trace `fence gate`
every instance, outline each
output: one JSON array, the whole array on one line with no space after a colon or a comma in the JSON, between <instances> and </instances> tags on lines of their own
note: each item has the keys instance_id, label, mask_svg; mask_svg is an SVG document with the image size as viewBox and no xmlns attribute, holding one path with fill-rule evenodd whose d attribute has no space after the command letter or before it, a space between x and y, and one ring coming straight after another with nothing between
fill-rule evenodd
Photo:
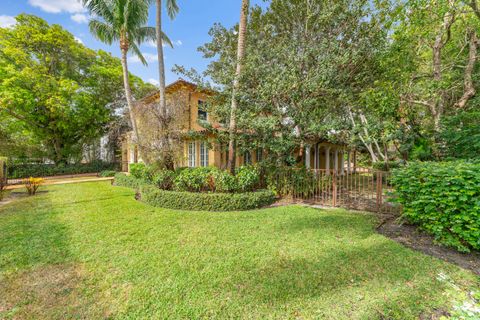
<instances>
[{"instance_id":1,"label":"fence gate","mask_svg":"<svg viewBox=\"0 0 480 320\"><path fill-rule=\"evenodd\" d=\"M390 180L391 176L389 172L366 169L360 169L355 172L346 172L340 173L333 170L302 170L285 172L277 176L277 191L282 195L287 196L291 196L294 200L318 205L385 213L397 213L400 209L398 205L392 201L392 193L393 189Z\"/></svg>"}]
</instances>

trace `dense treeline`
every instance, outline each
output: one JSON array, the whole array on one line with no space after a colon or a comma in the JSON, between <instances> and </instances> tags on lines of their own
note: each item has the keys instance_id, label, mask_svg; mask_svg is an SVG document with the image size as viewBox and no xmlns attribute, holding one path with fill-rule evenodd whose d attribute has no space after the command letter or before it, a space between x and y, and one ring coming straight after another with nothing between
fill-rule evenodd
<instances>
[{"instance_id":1,"label":"dense treeline","mask_svg":"<svg viewBox=\"0 0 480 320\"><path fill-rule=\"evenodd\" d=\"M268 8L252 7L249 14L246 55L238 94L239 108L237 117L240 147L252 148L252 143L288 160L294 148L314 138L326 138L334 142L343 142L366 152L372 162L385 162L389 160L436 160L448 158L474 158L480 155L480 125L476 80L480 76L477 59L479 15L475 1L434 0L391 1L312 1L272 0ZM235 68L236 43L238 26L229 29L217 23L210 31L211 41L199 49L205 57L212 60L204 75L178 66L176 70L207 86L205 79L211 79L220 93L215 99L213 112L227 121L230 111L230 99Z\"/></svg>"}]
</instances>

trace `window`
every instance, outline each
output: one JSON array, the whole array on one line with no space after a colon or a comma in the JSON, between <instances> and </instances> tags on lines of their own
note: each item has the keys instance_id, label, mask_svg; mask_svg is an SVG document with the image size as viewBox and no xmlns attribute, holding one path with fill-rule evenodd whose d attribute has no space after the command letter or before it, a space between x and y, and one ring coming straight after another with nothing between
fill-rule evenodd
<instances>
[{"instance_id":1,"label":"window","mask_svg":"<svg viewBox=\"0 0 480 320\"><path fill-rule=\"evenodd\" d=\"M208 148L207 142L201 142L200 145L200 166L205 167L207 167L209 163L209 159Z\"/></svg>"},{"instance_id":2,"label":"window","mask_svg":"<svg viewBox=\"0 0 480 320\"><path fill-rule=\"evenodd\" d=\"M263 150L259 148L256 152L257 162L261 162L263 159Z\"/></svg>"},{"instance_id":3,"label":"window","mask_svg":"<svg viewBox=\"0 0 480 320\"><path fill-rule=\"evenodd\" d=\"M247 150L244 154L244 163L245 165L249 165L252 164L251 153L248 151Z\"/></svg>"},{"instance_id":4,"label":"window","mask_svg":"<svg viewBox=\"0 0 480 320\"><path fill-rule=\"evenodd\" d=\"M204 101L199 100L198 103L198 120L203 121L207 121L208 115L208 114L206 110L206 105Z\"/></svg>"},{"instance_id":5,"label":"window","mask_svg":"<svg viewBox=\"0 0 480 320\"><path fill-rule=\"evenodd\" d=\"M188 146L188 166L191 167L195 167L196 165L196 143L194 142L190 142Z\"/></svg>"}]
</instances>

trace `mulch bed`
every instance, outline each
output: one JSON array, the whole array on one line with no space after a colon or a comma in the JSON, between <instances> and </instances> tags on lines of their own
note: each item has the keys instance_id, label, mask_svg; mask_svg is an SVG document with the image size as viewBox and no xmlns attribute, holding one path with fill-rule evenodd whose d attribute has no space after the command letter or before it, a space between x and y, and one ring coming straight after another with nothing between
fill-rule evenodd
<instances>
[{"instance_id":1,"label":"mulch bed","mask_svg":"<svg viewBox=\"0 0 480 320\"><path fill-rule=\"evenodd\" d=\"M438 258L445 261L455 264L465 269L472 270L475 274L480 275L480 252L461 253L452 248L436 244L432 236L423 232L416 227L399 221L398 216L393 216L379 215L381 221L376 230L381 234L405 246L410 248Z\"/></svg>"}]
</instances>

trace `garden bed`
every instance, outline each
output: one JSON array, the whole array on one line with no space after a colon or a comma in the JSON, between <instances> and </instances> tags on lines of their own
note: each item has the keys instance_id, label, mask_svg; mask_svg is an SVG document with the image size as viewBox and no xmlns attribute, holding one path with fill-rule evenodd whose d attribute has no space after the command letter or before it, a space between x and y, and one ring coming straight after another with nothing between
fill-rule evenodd
<instances>
[{"instance_id":1,"label":"garden bed","mask_svg":"<svg viewBox=\"0 0 480 320\"><path fill-rule=\"evenodd\" d=\"M195 211L236 211L256 209L270 205L275 201L275 196L273 192L269 190L259 190L251 192L235 193L192 192L163 190L144 180L123 174L116 174L114 185L131 188L137 190L136 198L152 206L171 209L179 209Z\"/></svg>"}]
</instances>

